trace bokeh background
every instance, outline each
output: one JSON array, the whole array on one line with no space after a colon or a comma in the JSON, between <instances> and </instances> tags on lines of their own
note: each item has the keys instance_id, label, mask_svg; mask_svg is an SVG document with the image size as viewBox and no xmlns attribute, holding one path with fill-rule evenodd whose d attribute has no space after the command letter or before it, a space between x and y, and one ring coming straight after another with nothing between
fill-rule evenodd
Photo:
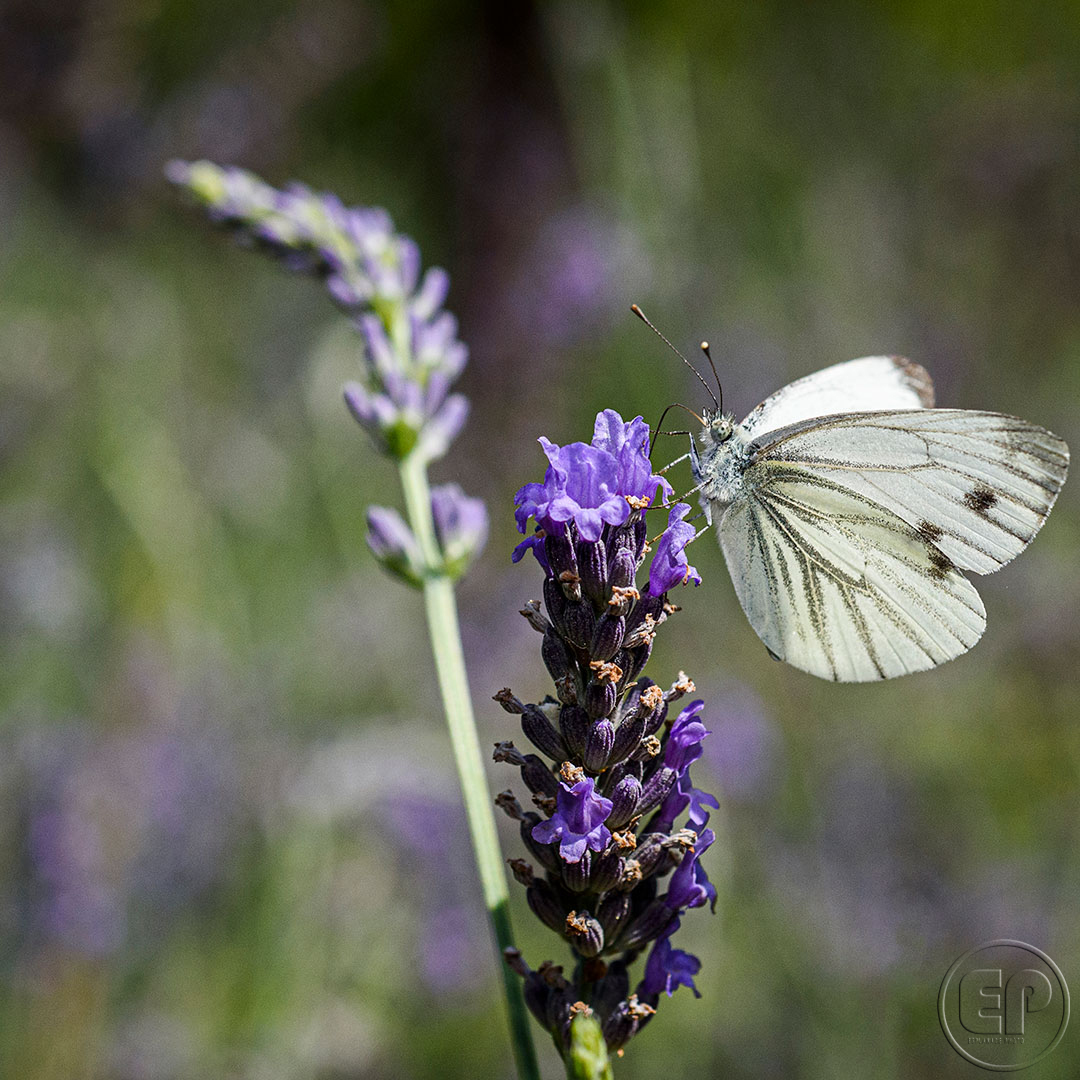
<instances>
[{"instance_id":1,"label":"bokeh background","mask_svg":"<svg viewBox=\"0 0 1080 1080\"><path fill-rule=\"evenodd\" d=\"M668 401L705 404L695 380L627 311L636 299L684 350L710 338L729 405L741 414L788 379L863 353L904 352L932 370L942 404L1013 411L1077 442L1080 381L1080 10L1074 3L531 3L145 0L6 0L0 18L0 1071L17 1080L320 1080L508 1077L511 1067L417 597L382 576L362 542L364 506L394 500L394 476L346 414L339 385L356 370L358 344L317 287L230 245L169 189L161 170L169 157L210 157L384 207L454 279L450 300L472 354L462 385L474 403L467 431L435 473L486 499L494 525L488 549L459 591L483 742L512 736L510 720L488 698L504 684L530 700L546 691L535 636L515 612L540 589L532 563L510 566L512 492L543 473L536 437L587 438L599 407L654 419ZM980 940L1015 936L1048 950L1080 990L1078 506L1075 481L1030 551L981 586L990 626L975 651L937 671L871 687L832 687L770 660L740 613L718 549L704 537L692 551L705 580L663 634L649 671L661 683L687 669L709 704L704 783L723 798L708 866L721 894L716 916L693 912L679 940L703 958L700 1001L681 990L617 1065L618 1076L911 1080L972 1075L938 1030L934 997L950 961ZM515 895L518 934L532 964L562 952ZM1031 1078L1075 1077L1080 1063L1079 1024ZM512 778L491 766L493 793Z\"/></svg>"}]
</instances>

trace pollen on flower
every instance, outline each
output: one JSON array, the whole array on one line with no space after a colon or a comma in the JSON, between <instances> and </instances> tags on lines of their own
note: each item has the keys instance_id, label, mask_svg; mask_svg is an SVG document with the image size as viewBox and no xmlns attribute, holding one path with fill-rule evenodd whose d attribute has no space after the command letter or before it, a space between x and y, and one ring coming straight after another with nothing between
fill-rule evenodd
<instances>
[{"instance_id":1,"label":"pollen on flower","mask_svg":"<svg viewBox=\"0 0 1080 1080\"><path fill-rule=\"evenodd\" d=\"M618 665L612 662L596 661L592 661L589 665L595 676L599 682L603 682L618 683L623 677L623 671Z\"/></svg>"},{"instance_id":2,"label":"pollen on flower","mask_svg":"<svg viewBox=\"0 0 1080 1080\"><path fill-rule=\"evenodd\" d=\"M627 502L632 509L641 511L647 509L650 504L650 500L642 497L631 495L625 496Z\"/></svg>"},{"instance_id":3,"label":"pollen on flower","mask_svg":"<svg viewBox=\"0 0 1080 1080\"><path fill-rule=\"evenodd\" d=\"M581 767L574 766L572 762L565 761L560 768L559 774L564 783L571 785L578 783L586 779L585 771Z\"/></svg>"},{"instance_id":4,"label":"pollen on flower","mask_svg":"<svg viewBox=\"0 0 1080 1080\"><path fill-rule=\"evenodd\" d=\"M622 608L636 602L640 599L640 593L635 587L631 586L622 587L618 586L613 586L611 596L608 601L608 605L613 608ZM646 616L647 620L652 616Z\"/></svg>"},{"instance_id":5,"label":"pollen on flower","mask_svg":"<svg viewBox=\"0 0 1080 1080\"><path fill-rule=\"evenodd\" d=\"M587 1017L593 1015L593 1010L585 1003L579 1000L570 1006L570 1012L571 1016L582 1015Z\"/></svg>"},{"instance_id":6,"label":"pollen on flower","mask_svg":"<svg viewBox=\"0 0 1080 1080\"><path fill-rule=\"evenodd\" d=\"M579 915L576 910L568 913L566 920L566 925L568 932L575 933L584 933L588 932L589 927L585 917Z\"/></svg>"},{"instance_id":7,"label":"pollen on flower","mask_svg":"<svg viewBox=\"0 0 1080 1080\"><path fill-rule=\"evenodd\" d=\"M648 687L642 692L640 700L651 710L659 708L663 700L664 695L659 686L653 684Z\"/></svg>"},{"instance_id":8,"label":"pollen on flower","mask_svg":"<svg viewBox=\"0 0 1080 1080\"><path fill-rule=\"evenodd\" d=\"M637 846L637 837L632 831L625 831L623 832L614 832L611 839L620 850L634 850Z\"/></svg>"}]
</instances>

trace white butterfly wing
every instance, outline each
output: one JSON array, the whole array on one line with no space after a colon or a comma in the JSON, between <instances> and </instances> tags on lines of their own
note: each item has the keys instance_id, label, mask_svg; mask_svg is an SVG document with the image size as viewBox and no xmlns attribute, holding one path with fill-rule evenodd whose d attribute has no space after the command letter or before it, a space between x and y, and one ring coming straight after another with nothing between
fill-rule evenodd
<instances>
[{"instance_id":1,"label":"white butterfly wing","mask_svg":"<svg viewBox=\"0 0 1080 1080\"><path fill-rule=\"evenodd\" d=\"M999 569L1027 546L1044 522L1064 482L1070 456L1065 442L1045 429L1008 415L966 410L923 410L869 413L822 418L763 437L755 447L750 472L765 462L796 463L829 481L890 511L935 545L957 567L983 574Z\"/></svg>"},{"instance_id":2,"label":"white butterfly wing","mask_svg":"<svg viewBox=\"0 0 1080 1080\"><path fill-rule=\"evenodd\" d=\"M933 385L928 373L919 365L900 357L874 356L839 363L792 382L767 398L748 415L741 425L751 438L814 418L832 414L879 410L907 410L933 407L934 401Z\"/></svg>"},{"instance_id":3,"label":"white butterfly wing","mask_svg":"<svg viewBox=\"0 0 1080 1080\"><path fill-rule=\"evenodd\" d=\"M979 639L985 626L985 611L976 589L931 543L904 521L860 495L802 465L766 459L750 466L745 492L729 506L718 524L719 539L741 604L753 628L774 655L809 673L834 681L855 682L888 678L933 667L965 652Z\"/></svg>"}]
</instances>

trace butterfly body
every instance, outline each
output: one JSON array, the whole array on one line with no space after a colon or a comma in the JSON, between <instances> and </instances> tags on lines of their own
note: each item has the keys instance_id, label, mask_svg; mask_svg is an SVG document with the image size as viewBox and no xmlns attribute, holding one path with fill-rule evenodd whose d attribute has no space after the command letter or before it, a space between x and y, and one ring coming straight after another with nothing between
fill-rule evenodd
<instances>
[{"instance_id":1,"label":"butterfly body","mask_svg":"<svg viewBox=\"0 0 1080 1080\"><path fill-rule=\"evenodd\" d=\"M743 610L771 654L813 674L837 681L869 681L931 668L972 648L986 627L983 603L963 572L990 573L1009 561L1027 545L1045 520L1066 476L1069 449L1056 435L1025 421L998 413L934 408L932 384L923 368L896 357L871 357L836 365L782 388L737 425L730 416L708 415L690 457L705 511L716 530Z\"/></svg>"}]
</instances>

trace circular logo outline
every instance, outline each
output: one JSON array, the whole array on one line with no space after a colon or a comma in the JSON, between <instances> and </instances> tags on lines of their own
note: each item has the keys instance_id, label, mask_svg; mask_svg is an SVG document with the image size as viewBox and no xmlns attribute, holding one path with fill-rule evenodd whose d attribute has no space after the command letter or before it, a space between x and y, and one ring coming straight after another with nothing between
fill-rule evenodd
<instances>
[{"instance_id":1,"label":"circular logo outline","mask_svg":"<svg viewBox=\"0 0 1080 1080\"><path fill-rule=\"evenodd\" d=\"M989 1071L1006 1072L1019 1071L1035 1064L1049 1055L1059 1044L1067 1028L1071 1010L1071 1003L1069 989L1060 968L1045 952L1029 944L1013 939L995 939L980 944L967 951L952 964L943 978L938 995L938 1016L943 1032L951 1046L967 1061ZM949 1029L946 1013L946 995L952 978L965 962L979 952L993 947L1011 947L1025 950L1043 961L1055 974L1063 996L1063 1015L1058 1031L1049 1045L1030 1061L1014 1064L997 1064L981 1061L962 1047Z\"/></svg>"}]
</instances>

